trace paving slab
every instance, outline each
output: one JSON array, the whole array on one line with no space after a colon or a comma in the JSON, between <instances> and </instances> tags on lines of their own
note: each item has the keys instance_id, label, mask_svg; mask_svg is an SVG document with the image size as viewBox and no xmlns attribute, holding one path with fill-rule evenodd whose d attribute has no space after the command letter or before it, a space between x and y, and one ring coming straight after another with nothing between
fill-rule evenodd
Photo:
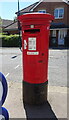
<instances>
[{"instance_id":1,"label":"paving slab","mask_svg":"<svg viewBox=\"0 0 69 120\"><path fill-rule=\"evenodd\" d=\"M24 109L22 97L22 83L10 82L8 82L8 93L4 106L5 107L8 109L10 116L10 118L28 118L26 117L35 118L46 118L46 115L51 118L51 116L56 116L56 118L67 118L67 89L66 87L52 86L48 86L48 104L46 105L34 106L30 106L26 105L25 109ZM46 113L48 112L49 114Z\"/></svg>"}]
</instances>

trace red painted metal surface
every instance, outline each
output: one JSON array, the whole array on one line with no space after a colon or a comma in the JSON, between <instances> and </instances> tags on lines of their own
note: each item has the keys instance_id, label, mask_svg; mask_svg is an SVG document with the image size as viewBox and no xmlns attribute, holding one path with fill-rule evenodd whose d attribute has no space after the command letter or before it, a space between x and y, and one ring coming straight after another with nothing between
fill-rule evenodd
<instances>
[{"instance_id":1,"label":"red painted metal surface","mask_svg":"<svg viewBox=\"0 0 69 120\"><path fill-rule=\"evenodd\" d=\"M48 14L35 13L33 14L27 14L19 16L18 18L22 26L22 40L23 56L23 69L24 81L30 83L36 84L43 83L47 81L48 81L48 55L49 39L49 30L51 21L55 18L52 15Z\"/></svg>"}]
</instances>

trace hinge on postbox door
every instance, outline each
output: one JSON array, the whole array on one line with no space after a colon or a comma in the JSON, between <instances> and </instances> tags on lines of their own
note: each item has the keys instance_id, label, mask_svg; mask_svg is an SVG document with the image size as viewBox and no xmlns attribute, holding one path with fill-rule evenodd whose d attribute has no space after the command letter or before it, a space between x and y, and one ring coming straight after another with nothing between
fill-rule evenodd
<instances>
[{"instance_id":1,"label":"hinge on postbox door","mask_svg":"<svg viewBox=\"0 0 69 120\"><path fill-rule=\"evenodd\" d=\"M27 49L27 43L25 39L24 42L24 49Z\"/></svg>"}]
</instances>

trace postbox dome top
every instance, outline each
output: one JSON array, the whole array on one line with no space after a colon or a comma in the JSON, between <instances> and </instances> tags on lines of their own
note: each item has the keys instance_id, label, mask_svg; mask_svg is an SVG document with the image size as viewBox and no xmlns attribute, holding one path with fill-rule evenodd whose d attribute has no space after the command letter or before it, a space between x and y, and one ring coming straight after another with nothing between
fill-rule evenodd
<instances>
[{"instance_id":1,"label":"postbox dome top","mask_svg":"<svg viewBox=\"0 0 69 120\"><path fill-rule=\"evenodd\" d=\"M38 13L34 12L36 13L27 13L23 15L21 15L17 18L20 20L23 19L34 18L32 19L37 18L35 19L39 18L42 19L43 18L51 20L55 19L54 18L54 16L48 13Z\"/></svg>"},{"instance_id":2,"label":"postbox dome top","mask_svg":"<svg viewBox=\"0 0 69 120\"><path fill-rule=\"evenodd\" d=\"M36 13L27 13L23 15L18 16L18 20L22 23L23 22L35 21L33 22L38 21L44 21L42 20L46 21L50 21L54 20L54 16L48 13L38 13L34 12Z\"/></svg>"}]
</instances>

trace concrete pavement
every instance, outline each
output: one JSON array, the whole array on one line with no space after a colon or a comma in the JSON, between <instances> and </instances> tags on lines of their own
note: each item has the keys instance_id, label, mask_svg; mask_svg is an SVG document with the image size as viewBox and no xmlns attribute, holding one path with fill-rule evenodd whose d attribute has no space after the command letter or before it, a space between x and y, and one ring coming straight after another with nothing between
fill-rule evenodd
<instances>
[{"instance_id":1,"label":"concrete pavement","mask_svg":"<svg viewBox=\"0 0 69 120\"><path fill-rule=\"evenodd\" d=\"M4 107L6 107L8 109L10 116L10 118L28 118L26 117L35 118L47 118L45 117L49 118L48 117L50 118L56 116L58 118L67 118L67 89L66 87L62 87L50 86L48 88L48 103L49 101L48 105L49 103L48 107L46 105L34 106L26 106L26 109L24 109L22 98L22 84L20 83L12 82L8 82L9 91L8 94L7 98L5 102ZM51 109L50 107L49 110L47 110L50 105ZM49 115L47 114L50 113Z\"/></svg>"}]
</instances>

